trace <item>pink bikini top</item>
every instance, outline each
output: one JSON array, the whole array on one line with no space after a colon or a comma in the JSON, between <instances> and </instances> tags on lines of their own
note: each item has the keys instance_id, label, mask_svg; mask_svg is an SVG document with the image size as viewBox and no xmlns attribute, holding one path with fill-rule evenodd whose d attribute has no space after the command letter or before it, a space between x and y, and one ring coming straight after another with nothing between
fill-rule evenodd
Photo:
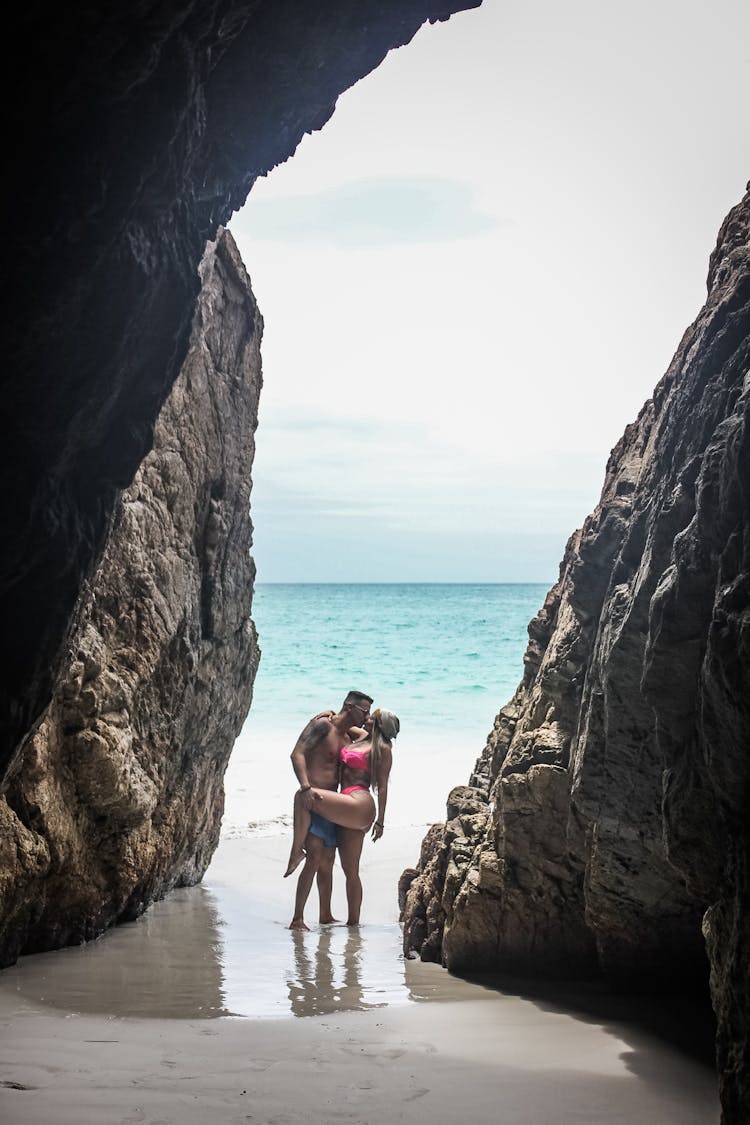
<instances>
[{"instance_id":1,"label":"pink bikini top","mask_svg":"<svg viewBox=\"0 0 750 1125\"><path fill-rule=\"evenodd\" d=\"M357 770L369 771L369 750L363 751L353 749L348 746L342 746L340 750L340 758L343 764L350 768Z\"/></svg>"}]
</instances>

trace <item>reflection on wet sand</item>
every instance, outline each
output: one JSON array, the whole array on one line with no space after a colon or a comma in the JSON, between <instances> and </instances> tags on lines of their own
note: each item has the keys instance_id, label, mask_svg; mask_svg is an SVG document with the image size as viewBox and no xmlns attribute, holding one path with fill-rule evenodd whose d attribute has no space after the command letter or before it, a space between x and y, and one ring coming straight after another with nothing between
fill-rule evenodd
<instances>
[{"instance_id":1,"label":"reflection on wet sand","mask_svg":"<svg viewBox=\"0 0 750 1125\"><path fill-rule=\"evenodd\" d=\"M370 961L367 954L374 952L369 946L367 933L359 928L328 927L316 933L291 932L294 949L294 971L288 974L287 982L290 1007L296 1017L323 1015L341 1011L355 1011L387 1006L389 994L403 986L403 967L397 963L388 971L388 965L380 965L376 985L365 983L374 978L368 969L375 969L375 957ZM373 944L377 944L377 931L370 937Z\"/></svg>"},{"instance_id":2,"label":"reflection on wet sand","mask_svg":"<svg viewBox=\"0 0 750 1125\"><path fill-rule=\"evenodd\" d=\"M204 886L174 890L137 921L116 928L86 945L24 958L0 974L0 990L13 995L14 1001L82 1014L106 1013L114 1017L204 1019L230 1016L257 1018L319 1015L408 1003L411 997L405 983L398 924L366 925L356 929L338 925L305 932L289 931L263 911L256 911L243 896L219 887L218 894Z\"/></svg>"},{"instance_id":3,"label":"reflection on wet sand","mask_svg":"<svg viewBox=\"0 0 750 1125\"><path fill-rule=\"evenodd\" d=\"M187 1018L212 1018L230 1014L226 1008L222 962L221 920L214 895L204 887L177 889L136 921L114 928L97 940L60 951L25 957L0 975L0 986L16 993L17 999L83 1014L107 1013L116 1017Z\"/></svg>"},{"instance_id":4,"label":"reflection on wet sand","mask_svg":"<svg viewBox=\"0 0 750 1125\"><path fill-rule=\"evenodd\" d=\"M31 1114L23 1121L55 1121L58 1099L70 1110L60 1121L80 1122L82 1105L93 1107L84 1118L103 1122L132 1120L132 1097L150 1097L143 1120L163 1120L166 1101L184 1107L200 1093L190 1121L218 1120L238 1120L236 1098L252 1079L259 1101L258 1121L286 1120L299 1088L294 1120L308 1119L311 1100L331 1106L331 1079L343 1065L346 1077L333 1079L341 1115L360 1120L363 1104L377 1088L377 1120L401 1119L418 1097L422 1121L460 1120L468 1088L474 1117L493 1119L501 1086L507 1112L514 1121L598 1122L641 1121L689 1125L718 1121L714 1075L661 1018L644 1024L644 1007L631 999L582 994L537 995L513 981L505 988L451 976L437 965L402 959L395 890L404 856L417 851L416 833L391 833L367 858L362 928L320 927L304 933L291 931L289 882L282 877L289 847L287 837L229 840L202 887L177 890L142 917L85 946L31 957L0 973L0 1017L6 1077L36 1092L18 1095ZM234 1027L238 1017L268 1020L264 1027ZM167 1045L163 1075L159 1080L153 1061ZM334 912L341 907L342 880L334 880ZM224 1016L211 1029L199 1018ZM396 1083L382 1082L387 1066ZM159 1021L174 1018L167 1034Z\"/></svg>"},{"instance_id":5,"label":"reflection on wet sand","mask_svg":"<svg viewBox=\"0 0 750 1125\"><path fill-rule=\"evenodd\" d=\"M0 992L11 998L14 1006L49 1007L70 1013L105 1014L113 1017L202 1019L232 1016L246 1018L312 1017L422 1002L484 1001L496 1005L519 993L534 1000L534 990L516 981L507 982L507 992L495 982L468 981L449 975L437 965L402 959L400 926L394 921L367 921L360 927L324 926L305 932L288 930L288 888L281 878L286 839L256 842L256 865L232 863L228 880L215 876L213 884L175 890L138 920L113 929L94 942L60 951L22 958L17 965L0 972ZM660 1010L649 1020L642 1000L619 1002L580 989L556 999L548 985L536 1003L586 1019L591 1014L620 1028L629 1020L647 1024L674 1042L674 1031L662 1026L672 1013ZM375 917L387 917L387 903L377 900L378 881L370 880L366 901ZM250 869L258 882L243 876ZM710 1027L710 1018L695 1026Z\"/></svg>"}]
</instances>

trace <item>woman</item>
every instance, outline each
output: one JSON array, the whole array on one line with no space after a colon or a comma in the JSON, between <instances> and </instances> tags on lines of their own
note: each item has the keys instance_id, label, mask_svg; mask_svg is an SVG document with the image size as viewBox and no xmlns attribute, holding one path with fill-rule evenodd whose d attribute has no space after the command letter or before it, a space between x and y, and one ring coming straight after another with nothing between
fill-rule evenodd
<instances>
[{"instance_id":1,"label":"woman","mask_svg":"<svg viewBox=\"0 0 750 1125\"><path fill-rule=\"evenodd\" d=\"M398 717L390 711L378 709L367 720L359 738L350 744L341 747L340 793L311 787L309 791L309 803L299 798L295 802L294 833L295 841L303 842L309 829L311 812L315 812L338 826L337 843L345 875L348 907L347 925L358 925L362 898L359 864L365 833L372 827L372 840L379 840L383 834L389 777L392 765L392 742L399 732L400 724ZM375 802L370 788L377 792L377 820Z\"/></svg>"}]
</instances>

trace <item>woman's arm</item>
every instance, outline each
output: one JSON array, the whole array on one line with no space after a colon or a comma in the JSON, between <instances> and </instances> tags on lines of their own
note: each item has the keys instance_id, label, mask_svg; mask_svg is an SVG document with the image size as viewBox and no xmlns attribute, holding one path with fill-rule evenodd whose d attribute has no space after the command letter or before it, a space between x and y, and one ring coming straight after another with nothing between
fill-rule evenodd
<instances>
[{"instance_id":1,"label":"woman's arm","mask_svg":"<svg viewBox=\"0 0 750 1125\"><path fill-rule=\"evenodd\" d=\"M382 837L385 824L385 814L387 803L388 785L392 764L392 752L390 747L384 747L381 754L381 758L377 781L377 803L378 807L377 816L372 828L372 838L375 842Z\"/></svg>"}]
</instances>

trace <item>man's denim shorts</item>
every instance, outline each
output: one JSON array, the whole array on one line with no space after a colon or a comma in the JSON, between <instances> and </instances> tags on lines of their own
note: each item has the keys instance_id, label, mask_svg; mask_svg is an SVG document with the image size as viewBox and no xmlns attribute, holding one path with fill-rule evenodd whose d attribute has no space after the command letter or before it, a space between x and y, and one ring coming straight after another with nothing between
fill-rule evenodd
<instances>
[{"instance_id":1,"label":"man's denim shorts","mask_svg":"<svg viewBox=\"0 0 750 1125\"><path fill-rule=\"evenodd\" d=\"M323 839L325 847L335 848L337 844L337 826L325 818L314 812L312 812L309 832Z\"/></svg>"}]
</instances>

